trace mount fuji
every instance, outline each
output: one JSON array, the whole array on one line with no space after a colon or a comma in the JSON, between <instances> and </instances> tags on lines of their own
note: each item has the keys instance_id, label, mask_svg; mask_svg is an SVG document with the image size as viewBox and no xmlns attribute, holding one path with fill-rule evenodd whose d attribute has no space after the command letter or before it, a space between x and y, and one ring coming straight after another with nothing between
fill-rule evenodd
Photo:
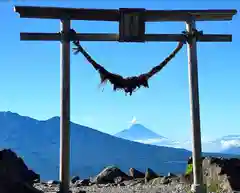
<instances>
[{"instance_id":1,"label":"mount fuji","mask_svg":"<svg viewBox=\"0 0 240 193\"><path fill-rule=\"evenodd\" d=\"M186 149L190 151L192 150L191 140L185 141L179 142L181 141L174 141L158 134L154 132L142 125L137 123L133 123L130 127L129 129L126 129L119 132L114 135L114 136L128 140L138 142L145 144L149 144L153 145L169 147ZM203 141L202 139L202 148L204 152L211 152L218 153L231 154L240 155L240 135L228 135L221 138L211 141Z\"/></svg>"},{"instance_id":2,"label":"mount fuji","mask_svg":"<svg viewBox=\"0 0 240 193\"><path fill-rule=\"evenodd\" d=\"M141 124L135 123L134 124L133 123L129 129L127 129L123 130L115 134L114 136L128 140L142 143L147 144L155 145L160 146L172 147L177 148L182 148L179 146L179 142L171 140L152 131Z\"/></svg>"}]
</instances>

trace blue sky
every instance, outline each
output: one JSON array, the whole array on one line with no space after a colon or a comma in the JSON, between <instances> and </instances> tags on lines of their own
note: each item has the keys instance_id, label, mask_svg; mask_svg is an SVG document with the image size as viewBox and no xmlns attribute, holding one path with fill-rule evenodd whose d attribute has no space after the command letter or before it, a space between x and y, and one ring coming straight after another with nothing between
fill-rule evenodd
<instances>
[{"instance_id":1,"label":"blue sky","mask_svg":"<svg viewBox=\"0 0 240 193\"><path fill-rule=\"evenodd\" d=\"M240 2L236 0L228 1L208 1L204 0L198 1L169 1L145 0L100 1L63 1L28 1L1 1L0 6L0 18L2 26L0 33L1 37L0 78L1 91L0 98L0 111L11 111L38 119L45 119L59 115L60 109L60 46L59 42L28 42L20 41L19 32L59 32L59 20L54 20L21 19L13 10L13 5L65 6L70 7L95 8L142 7L149 9L224 9L229 8L240 9ZM187 54L186 45L168 66L150 80L150 89L142 88L131 96L127 96L122 92L114 92L109 84L100 89L98 88L100 77L81 55L72 55L71 60L71 120L78 123L89 126L104 132L112 134L129 127L130 121L135 117L138 122L166 137L177 140L183 140L191 138L188 84ZM233 34L233 43L198 43L198 49L200 100L202 136L207 140L230 134L239 134L240 122L240 93L239 84L240 80L239 49L240 40L239 31L240 18L238 14L232 22L197 22L198 29L208 33L228 33ZM119 73L124 76L129 76L145 72L158 63L174 49L177 43L163 42L159 43L127 44L108 42L86 42L81 43L93 57L110 71ZM79 32L118 32L118 27L117 23L74 21L71 26ZM147 25L147 33L179 33L185 29L184 23L153 23Z\"/></svg>"}]
</instances>

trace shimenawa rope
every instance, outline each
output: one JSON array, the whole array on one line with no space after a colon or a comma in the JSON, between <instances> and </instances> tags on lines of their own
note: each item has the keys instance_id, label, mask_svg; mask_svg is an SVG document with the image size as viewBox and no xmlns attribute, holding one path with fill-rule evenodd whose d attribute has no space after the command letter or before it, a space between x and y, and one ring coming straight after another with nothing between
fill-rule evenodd
<instances>
[{"instance_id":1,"label":"shimenawa rope","mask_svg":"<svg viewBox=\"0 0 240 193\"><path fill-rule=\"evenodd\" d=\"M170 62L170 60L174 58L176 55L181 49L187 40L191 39L192 38L197 35L197 30L195 33L191 34L184 32L185 38L186 36L186 41L180 42L178 43L177 47L173 50L171 54L164 59L161 63L151 69L149 72L136 76L127 77L125 78L118 74L115 74L108 71L101 65L96 62L85 50L80 44L80 41L76 40L72 41L76 48L73 48L74 54L82 53L83 55L88 61L95 69L95 70L99 72L101 80L101 84L105 84L108 80L113 86L113 91L120 90L124 90L126 94L130 93L130 97L134 91L142 86L146 88L149 88L148 80L154 75L158 73L162 68L166 66L166 64ZM70 39L77 39L75 38L74 38L76 34L75 30L71 29L71 34L72 38Z\"/></svg>"}]
</instances>

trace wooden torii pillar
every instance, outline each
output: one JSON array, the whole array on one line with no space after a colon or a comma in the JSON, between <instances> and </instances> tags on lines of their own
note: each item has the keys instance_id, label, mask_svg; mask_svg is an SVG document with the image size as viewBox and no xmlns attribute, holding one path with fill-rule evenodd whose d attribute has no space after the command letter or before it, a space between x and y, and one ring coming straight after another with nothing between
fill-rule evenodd
<instances>
[{"instance_id":1,"label":"wooden torii pillar","mask_svg":"<svg viewBox=\"0 0 240 193\"><path fill-rule=\"evenodd\" d=\"M186 23L186 31L191 34L196 28L195 21L230 21L237 12L236 10L156 10L134 9L83 9L69 8L49 7L15 6L14 10L19 13L21 18L59 19L61 22L61 33L20 33L21 40L57 41L61 41L61 103L60 136L60 171L59 176L61 184L60 189L60 193L67 193L69 188L70 139L70 130L69 126L70 122L70 41L73 40L69 35L70 29L70 24L71 20L85 20L104 21L119 22L119 34L113 34L85 33L77 34L76 38L81 41L108 41L131 42L159 41L166 41L171 42L178 41L185 41L186 37L182 34L145 34L145 22L153 22L170 21L175 22L180 21ZM192 129L192 134L193 146L192 150L193 158L193 173L194 181L192 187L192 192L200 193L205 192L202 176L202 167L201 158L202 158L199 103L198 82L197 57L197 41L204 42L232 42L232 36L219 34L200 34L197 38L193 37L188 43L188 57L190 100L190 106Z\"/></svg>"}]
</instances>

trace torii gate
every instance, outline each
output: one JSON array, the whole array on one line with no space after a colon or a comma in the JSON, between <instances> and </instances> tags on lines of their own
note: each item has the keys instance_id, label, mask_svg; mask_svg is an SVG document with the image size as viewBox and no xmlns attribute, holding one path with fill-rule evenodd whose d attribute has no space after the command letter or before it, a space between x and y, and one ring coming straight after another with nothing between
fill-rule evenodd
<instances>
[{"instance_id":1,"label":"torii gate","mask_svg":"<svg viewBox=\"0 0 240 193\"><path fill-rule=\"evenodd\" d=\"M61 33L20 33L21 40L30 40L61 41L61 108L60 131L60 171L59 175L60 181L60 193L67 193L69 188L70 139L70 131L69 127L70 121L70 41L74 40L87 41L108 41L131 42L160 41L183 41L187 38L182 34L145 34L145 22L153 22L170 21L174 22L179 21L186 23L186 30L191 36L196 29L195 21L230 21L237 12L237 10L156 10L134 9L81 9L71 8L49 7L15 6L14 10L19 13L21 18L59 19L61 23ZM198 34L198 37L192 36L188 42L188 60L189 76L190 98L190 106L192 130L192 136L193 144L192 148L193 166L193 173L194 181L192 185L192 192L201 193L206 191L203 184L201 156L202 151L201 144L200 118L198 84L197 55L197 41L206 42L232 42L232 36L219 34ZM113 34L85 33L77 34L73 40L70 34L71 20L83 20L106 21L119 22L119 34Z\"/></svg>"}]
</instances>

